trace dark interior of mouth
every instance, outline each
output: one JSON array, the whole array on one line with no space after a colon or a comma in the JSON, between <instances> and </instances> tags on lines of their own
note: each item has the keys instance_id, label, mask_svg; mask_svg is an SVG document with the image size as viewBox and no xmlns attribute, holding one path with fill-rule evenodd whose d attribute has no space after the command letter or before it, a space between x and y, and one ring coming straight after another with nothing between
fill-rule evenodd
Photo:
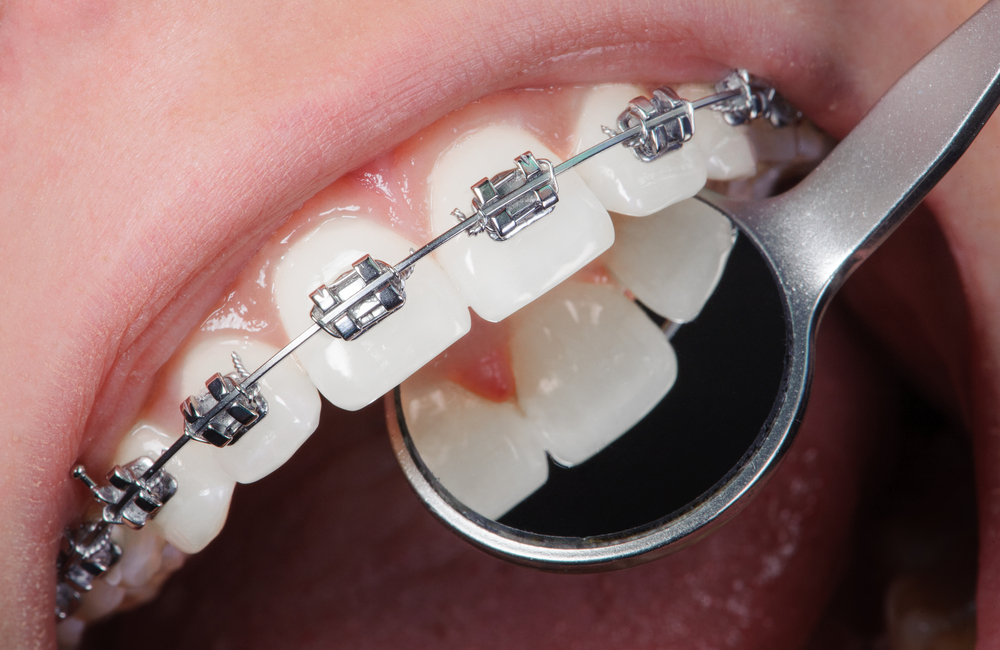
<instances>
[{"instance_id":1,"label":"dark interior of mouth","mask_svg":"<svg viewBox=\"0 0 1000 650\"><path fill-rule=\"evenodd\" d=\"M714 488L740 461L753 446L768 419L782 383L786 353L785 314L775 280L765 260L746 236L739 236L717 288L698 317L678 330L672 340L678 360L678 379L668 394L642 421L594 457L570 469L551 461L546 484L499 520L503 525L536 534L579 537L612 534L642 526L684 509Z\"/></svg>"}]
</instances>

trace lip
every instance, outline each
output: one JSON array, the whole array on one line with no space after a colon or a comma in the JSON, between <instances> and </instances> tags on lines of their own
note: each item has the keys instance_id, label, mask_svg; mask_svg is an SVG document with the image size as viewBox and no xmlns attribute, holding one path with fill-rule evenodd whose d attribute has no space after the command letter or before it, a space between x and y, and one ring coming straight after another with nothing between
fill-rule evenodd
<instances>
[{"instance_id":1,"label":"lip","mask_svg":"<svg viewBox=\"0 0 1000 650\"><path fill-rule=\"evenodd\" d=\"M71 381L86 389L48 407L44 429L66 432L67 446L45 457L44 514L2 510L8 521L27 522L51 533L78 513L82 502L69 483L66 471L77 457L103 467L117 438L150 388L150 379L258 246L301 202L347 171L379 155L443 114L479 97L508 87L575 82L712 79L737 63L774 82L819 125L841 136L879 93L853 77L850 59L828 43L813 42L802 27L817 17L804 13L775 16L764 4L726 9L746 14L719 20L719 6L701 3L670 12L641 3L620 7L620 15L608 15L608 9L558 1L539 14L529 2L512 7L502 21L467 7L448 18L462 30L446 30L415 7L394 7L371 35L362 54L336 54L337 37L313 26L309 47L266 47L261 50L281 55L259 76L250 56L244 74L232 74L231 59L217 57L207 41L226 26L220 16L210 16L193 31L201 65L163 73L163 85L176 89L138 115L128 115L127 125L190 123L189 111L212 89L223 97L216 115L182 136L191 146L164 153L142 143L124 146L136 133L127 127L108 136L137 162L135 178L95 182L86 207L92 215L118 215L123 236L110 239L103 261L63 238L71 274L92 266L106 278L115 302L131 306L112 314L83 308L90 296L68 299L70 312L93 314L93 320L78 328L52 324L45 334L64 343L58 351L46 353L54 365L71 362L76 371ZM557 583L552 576L526 576L518 570L495 566L459 548L401 502L409 499L398 480L390 479L380 504L400 520L439 551L437 561L483 572L478 585L501 579L509 599L529 584L541 585L538 594L569 594L569 588L648 593L652 583L684 585L682 563L674 562L647 573ZM753 524L727 537L705 542L687 562L709 561L731 540L754 536ZM154 250L124 225L129 218L162 223ZM63 165L82 187L92 180L86 162L61 151ZM58 279L25 262L24 275L45 296ZM245 86L262 78L277 91L262 102L251 101ZM54 545L19 556L49 570ZM385 468L375 443L354 440L373 467ZM41 430L37 410L11 418L21 430ZM31 608L29 630L49 627L48 608ZM192 566L210 575L211 562L220 560L222 542ZM667 616L669 602L660 595L644 612L657 619ZM356 572L330 567L344 586L363 580ZM373 22L343 13L320 24ZM105 199L124 187L127 207ZM7 572L25 584L35 568ZM137 79L126 74L123 91L139 90ZM149 65L164 52L151 47L143 53ZM423 606L410 610L448 627ZM94 357L85 350L116 350L114 357ZM215 156L211 146L226 141L227 156ZM878 74L889 82L897 71L892 64ZM761 36L748 37L749 25L764 25ZM84 84L97 82L100 69L84 75ZM639 628L638 615L615 609ZM234 556L249 564L260 561L248 553ZM537 615L530 630L540 631L546 624ZM173 127L155 127L151 141ZM380 556L371 555L366 566L375 570ZM160 42L168 50L192 44ZM12 305L38 314L37 305ZM71 25L47 25L50 34ZM355 513L355 526L371 524ZM137 265L133 250L145 250ZM346 416L323 417L344 423ZM336 446L336 455L352 449Z\"/></svg>"}]
</instances>

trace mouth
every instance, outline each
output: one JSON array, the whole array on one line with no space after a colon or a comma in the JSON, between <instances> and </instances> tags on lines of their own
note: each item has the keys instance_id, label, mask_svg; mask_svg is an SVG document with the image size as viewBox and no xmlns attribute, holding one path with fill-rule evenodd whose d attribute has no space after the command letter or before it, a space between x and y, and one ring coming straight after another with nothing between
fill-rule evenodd
<instances>
[{"instance_id":1,"label":"mouth","mask_svg":"<svg viewBox=\"0 0 1000 650\"><path fill-rule=\"evenodd\" d=\"M105 624L92 638L117 638L135 629L162 628L164 646L214 638L243 647L299 641L302 645L418 645L555 644L595 630L634 646L665 638L786 647L805 639L837 582L871 444L866 438L888 419L885 373L865 356L867 342L835 308L825 325L828 355L840 357L817 377L811 421L769 491L723 531L676 558L609 576L552 576L510 567L480 556L437 528L407 491L386 445L381 411L371 403L469 331L509 342L487 380L440 358L403 385L416 396L448 388L482 411L517 404L515 416L531 411L531 395L511 395L541 371L527 363L552 355L551 367L566 368L565 355L522 333L546 326L557 300L630 314L626 288L664 317L681 323L695 317L718 275L684 265L705 288L679 298L628 282L630 255L608 241L655 218L620 213L658 211L664 198L642 190L601 193L599 172L579 182L579 193L595 198L580 210L579 246L552 230L540 251L591 249L586 257L528 269L524 286L494 270L485 277L503 279L488 291L463 276L462 261L482 254L470 248L417 269L410 286L431 305L413 316L432 322L435 337L411 355L390 352L376 374L326 340L273 382L284 434L261 453L249 441L230 450L201 449L185 461L181 485L197 486L199 500L182 494L145 530L122 542L150 561L131 566L129 606L146 599L179 563L179 551L202 552L168 583L164 598ZM118 315L131 323L119 338L121 351L99 372L87 422L65 452L99 468L163 447L178 436L177 404L213 373L225 370L234 345L249 364L257 364L306 325L309 290L334 278L363 252L393 262L430 237L480 176L498 171L524 149L565 160L580 141L576 121L560 123L562 115L588 116L588 100L602 93L633 93L628 84L705 82L738 64L774 81L816 124L841 136L871 100L824 47L800 42L801 15L766 31L780 57L751 51L741 26L697 8L677 26L618 16L612 31L597 13L579 17L586 25L534 27L537 38L496 45L442 62L440 48L373 36L370 49L393 54L391 64L364 58L345 72L316 74L306 90L288 80L243 135L232 136L236 171L225 160L182 166L180 185L189 191L213 178L198 200L176 195L168 207L182 236L158 245L143 263L160 271L145 313ZM652 357L650 374L635 384L651 392L582 445L572 436L559 439L573 405L552 416L545 434L523 437L567 465L582 462L669 389L677 369L665 338L643 337L652 323L636 318L626 339L644 342L619 354ZM715 159L714 177L732 192L755 192L737 145ZM689 160L649 186L680 188L672 203L701 189ZM485 506L500 514L539 479L530 476ZM710 270L724 262L729 247L704 245L712 251L697 258ZM530 251L487 262L501 269L513 262L538 259ZM692 238L717 243L727 235L719 225ZM60 503L82 503L60 475ZM398 24L423 24L427 23L402 9ZM234 491L235 486L275 472L265 482ZM104 604L88 614L96 619L116 608ZM356 91L332 97L333 82ZM420 57L422 73L399 64ZM800 70L823 71L824 85ZM498 167L481 158L495 154L506 162ZM580 348L586 337L562 339Z\"/></svg>"}]
</instances>

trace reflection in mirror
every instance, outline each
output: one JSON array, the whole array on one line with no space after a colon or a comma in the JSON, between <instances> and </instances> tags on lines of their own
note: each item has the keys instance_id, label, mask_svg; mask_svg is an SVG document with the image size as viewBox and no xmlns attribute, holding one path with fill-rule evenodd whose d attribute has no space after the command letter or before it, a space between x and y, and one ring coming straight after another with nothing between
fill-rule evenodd
<instances>
[{"instance_id":1,"label":"reflection in mirror","mask_svg":"<svg viewBox=\"0 0 1000 650\"><path fill-rule=\"evenodd\" d=\"M781 389L786 357L785 311L769 265L746 236L736 237L729 221L704 204L693 199L653 216L615 224L620 237L614 249L581 273L502 323L476 322L470 335L395 391L402 432L420 470L453 500L488 519L529 534L576 537L614 534L645 525L686 509L712 491L752 448L767 422Z\"/></svg>"}]
</instances>

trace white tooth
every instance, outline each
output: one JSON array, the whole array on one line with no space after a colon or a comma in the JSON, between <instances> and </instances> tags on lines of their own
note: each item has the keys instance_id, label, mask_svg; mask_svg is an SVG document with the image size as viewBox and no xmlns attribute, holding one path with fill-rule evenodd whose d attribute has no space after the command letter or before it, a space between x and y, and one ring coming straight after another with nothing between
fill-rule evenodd
<instances>
[{"instance_id":1,"label":"white tooth","mask_svg":"<svg viewBox=\"0 0 1000 650\"><path fill-rule=\"evenodd\" d=\"M321 406L319 395L306 374L293 359L287 359L273 368L257 383L268 404L268 414L233 445L225 448L210 448L215 461L228 476L241 483L250 483L264 477L285 463L318 426ZM242 338L213 337L200 343L187 352L182 363L179 394L181 398L204 391L206 382L214 373L231 374L234 370L230 354L235 351L240 355L247 370L252 372L275 353L277 349L263 343Z\"/></svg>"},{"instance_id":2,"label":"white tooth","mask_svg":"<svg viewBox=\"0 0 1000 650\"><path fill-rule=\"evenodd\" d=\"M235 481L224 474L215 462L208 445L190 441L164 467L178 482L177 492L146 526L146 530L159 535L180 550L190 554L199 552L220 532L226 519ZM123 440L115 456L115 464L125 464L141 456L156 459L178 436L146 423L140 423Z\"/></svg>"},{"instance_id":3,"label":"white tooth","mask_svg":"<svg viewBox=\"0 0 1000 650\"><path fill-rule=\"evenodd\" d=\"M695 111L694 134L690 143L702 156L706 169L708 179L721 181L752 177L757 172L757 158L748 125L732 126L727 123L722 113L707 108ZM678 96L691 101L701 99L714 93L714 89L708 86L699 84L687 84L677 88Z\"/></svg>"},{"instance_id":4,"label":"white tooth","mask_svg":"<svg viewBox=\"0 0 1000 650\"><path fill-rule=\"evenodd\" d=\"M554 459L567 466L579 464L598 452L634 425L659 402L672 386L677 372L675 355L663 332L631 301L613 286L568 281L548 296L515 316L512 325L511 352L520 405L528 417L537 421L544 430L545 446Z\"/></svg>"},{"instance_id":5,"label":"white tooth","mask_svg":"<svg viewBox=\"0 0 1000 650\"><path fill-rule=\"evenodd\" d=\"M116 575L112 576L110 571L106 581L128 587L135 587L145 585L161 569L163 549L166 544L165 540L155 535L122 527L117 527L114 532L115 540L119 545L123 552L121 559L112 570ZM117 578L117 582L112 582L112 577Z\"/></svg>"},{"instance_id":6,"label":"white tooth","mask_svg":"<svg viewBox=\"0 0 1000 650\"><path fill-rule=\"evenodd\" d=\"M575 168L608 211L634 216L648 216L671 204L694 195L706 184L706 170L701 153L692 146L685 146L652 162L642 162L625 146L615 146ZM649 93L639 86L618 84L596 86L585 97L576 127L577 153L606 139L601 126L615 128L618 117L632 99ZM698 137L697 130L693 139Z\"/></svg>"},{"instance_id":7,"label":"white tooth","mask_svg":"<svg viewBox=\"0 0 1000 650\"><path fill-rule=\"evenodd\" d=\"M467 305L442 269L432 260L425 258L416 266L413 274L406 282L406 305L356 340L346 342L319 331L295 353L317 388L332 404L347 410L358 410L393 388L470 330L471 320ZM338 217L326 222L316 230L293 245L283 257L275 272L274 295L283 325L290 336L296 336L314 323L309 316L313 305L309 295L322 284L331 282L350 270L352 264L367 254L389 264L395 264L407 256L414 245L388 228L360 218Z\"/></svg>"},{"instance_id":8,"label":"white tooth","mask_svg":"<svg viewBox=\"0 0 1000 650\"><path fill-rule=\"evenodd\" d=\"M488 518L497 519L545 483L549 471L538 426L525 418L514 404L493 402L482 398L449 381L425 378L419 373L401 386L401 397L408 430L423 461L450 493L466 506Z\"/></svg>"},{"instance_id":9,"label":"white tooth","mask_svg":"<svg viewBox=\"0 0 1000 650\"><path fill-rule=\"evenodd\" d=\"M735 238L735 231L728 219L696 199L689 199L646 219L639 220L613 215L618 240L612 250L603 258L606 266L641 302L655 312L675 322L687 322L696 317L715 288L723 271Z\"/></svg>"},{"instance_id":10,"label":"white tooth","mask_svg":"<svg viewBox=\"0 0 1000 650\"><path fill-rule=\"evenodd\" d=\"M470 305L484 319L495 322L503 319L561 282L595 258L613 243L614 231L606 211L574 171L559 175L559 201L554 211L505 242L495 242L485 234L474 237L462 236L437 251L436 257ZM559 162L549 150L530 134L520 129L503 125L490 125L474 132L456 142L439 157L429 178L429 206L432 231L440 234L456 224L451 212L458 207L468 214L472 195L470 187L486 175L493 176L514 166L514 158L527 151L554 164Z\"/></svg>"}]
</instances>

